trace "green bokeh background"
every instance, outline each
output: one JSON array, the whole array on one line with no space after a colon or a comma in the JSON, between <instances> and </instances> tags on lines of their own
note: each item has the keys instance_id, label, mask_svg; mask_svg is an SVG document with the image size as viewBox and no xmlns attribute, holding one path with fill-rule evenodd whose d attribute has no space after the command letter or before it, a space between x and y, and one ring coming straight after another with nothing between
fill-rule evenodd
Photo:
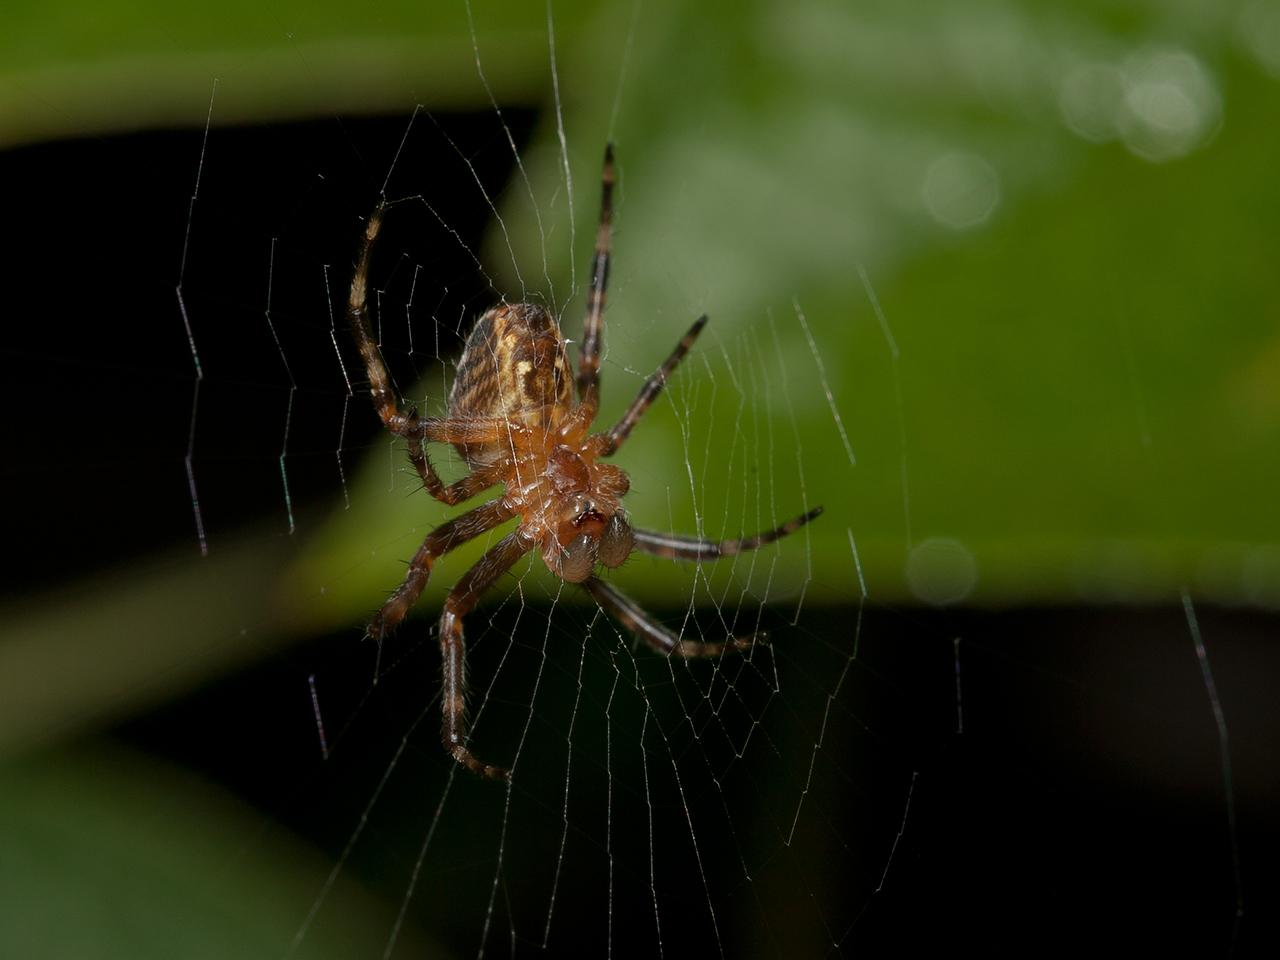
<instances>
[{"instance_id":1,"label":"green bokeh background","mask_svg":"<svg viewBox=\"0 0 1280 960\"><path fill-rule=\"evenodd\" d=\"M1280 61L1280 4L1219 2L717 3L557 3L552 12L573 189L577 257L555 242L545 276L563 292L586 264L600 144L617 142L623 173L609 334L607 418L699 312L713 316L708 353L777 367L769 403L750 397L753 427L802 453L777 456L766 517L822 502L828 514L806 532L810 564L777 562L772 592L840 604L856 596L848 538L854 536L872 597L907 603L924 583L948 573L938 538L961 543L975 576L967 599L982 604L1160 601L1187 585L1205 599L1273 608L1280 602L1280 335L1280 276L1271 264L1280 209L1280 139L1274 135ZM215 7L57 2L8 4L0 48L0 145L202 121L216 76L216 124L362 112L486 107L465 6L457 3L222 3ZM265 557L260 539L221 544L209 561L166 561L79 588L77 602L13 608L0 635L2 745L13 755L171 695L290 639L355 623L394 576L402 550L351 563L404 534L404 488L387 490L385 464L366 463L351 485L352 508L323 521L302 557L287 543ZM474 2L474 36L493 98L543 109L541 125L523 159L534 197L512 189L501 204L513 250L537 279L515 277L498 231L483 256L505 289L539 281L542 237L568 234L543 4ZM705 463L743 469L736 423L744 399L721 372L719 391L680 393L629 444L633 514L653 526L693 529L695 498L675 497L653 467L681 457L679 412L696 408L709 437ZM48 807L75 756L27 759L6 799L5 831ZM128 778L114 771L76 816L88 840L114 836ZM147 849L189 846L180 821L162 818L132 849L140 890L166 869ZM3 855L5 883L62 888L66 874L48 849L30 857ZM637 563L627 587L643 601L662 600L687 582L687 570ZM849 463L797 313L802 309L858 464ZM160 646L131 626L187 610L192 629ZM176 926L206 921L210 898L192 894L165 911ZM0 924L21 954L23 898L4 894ZM164 955L164 935L147 944L120 933L120 956ZM211 956L243 951L210 924ZM408 538L446 514L423 504ZM83 929L63 924L67 945L47 955L72 955ZM269 918L284 905L241 889ZM752 519L736 506L728 527Z\"/></svg>"}]
</instances>

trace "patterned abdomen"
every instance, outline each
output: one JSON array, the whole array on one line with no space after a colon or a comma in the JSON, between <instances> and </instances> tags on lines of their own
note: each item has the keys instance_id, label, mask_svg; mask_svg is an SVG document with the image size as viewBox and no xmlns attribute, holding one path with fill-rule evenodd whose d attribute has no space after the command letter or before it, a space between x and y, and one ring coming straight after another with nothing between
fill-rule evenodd
<instances>
[{"instance_id":1,"label":"patterned abdomen","mask_svg":"<svg viewBox=\"0 0 1280 960\"><path fill-rule=\"evenodd\" d=\"M448 403L449 419L496 418L531 427L553 427L570 410L572 377L559 328L551 314L541 306L526 304L496 306L481 316L471 331L457 366L457 374ZM500 448L492 444L455 446L472 469L491 462Z\"/></svg>"}]
</instances>

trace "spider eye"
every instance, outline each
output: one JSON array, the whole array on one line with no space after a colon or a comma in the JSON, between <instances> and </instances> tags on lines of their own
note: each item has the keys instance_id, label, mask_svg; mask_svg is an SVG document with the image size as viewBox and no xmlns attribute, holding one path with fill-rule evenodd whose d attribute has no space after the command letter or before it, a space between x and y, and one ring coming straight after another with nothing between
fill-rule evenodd
<instances>
[{"instance_id":1,"label":"spider eye","mask_svg":"<svg viewBox=\"0 0 1280 960\"><path fill-rule=\"evenodd\" d=\"M579 583L587 579L592 573L595 563L598 540L590 535L584 533L573 540L560 554L557 573L566 582Z\"/></svg>"},{"instance_id":2,"label":"spider eye","mask_svg":"<svg viewBox=\"0 0 1280 960\"><path fill-rule=\"evenodd\" d=\"M633 550L634 536L630 525L620 511L613 515L601 537L598 553L599 560L607 567L614 568L622 564Z\"/></svg>"}]
</instances>

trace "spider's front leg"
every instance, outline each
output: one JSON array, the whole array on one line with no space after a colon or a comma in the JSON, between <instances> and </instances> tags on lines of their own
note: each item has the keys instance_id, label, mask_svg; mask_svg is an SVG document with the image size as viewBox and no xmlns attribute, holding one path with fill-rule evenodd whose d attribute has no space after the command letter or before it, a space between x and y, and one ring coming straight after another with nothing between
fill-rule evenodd
<instances>
[{"instance_id":1,"label":"spider's front leg","mask_svg":"<svg viewBox=\"0 0 1280 960\"><path fill-rule=\"evenodd\" d=\"M466 713L467 682L465 664L465 645L462 618L473 609L483 594L524 555L536 546L536 541L517 529L484 554L450 591L441 616L439 630L443 665L442 714L442 741L445 748L457 762L473 772L489 778L510 781L510 775L507 770L485 762L474 756L467 746L468 728Z\"/></svg>"}]
</instances>

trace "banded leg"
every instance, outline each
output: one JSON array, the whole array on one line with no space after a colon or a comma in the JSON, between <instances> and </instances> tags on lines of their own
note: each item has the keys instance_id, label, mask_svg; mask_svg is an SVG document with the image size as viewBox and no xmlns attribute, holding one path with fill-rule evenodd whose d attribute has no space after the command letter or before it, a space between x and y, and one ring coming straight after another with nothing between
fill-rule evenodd
<instances>
[{"instance_id":1,"label":"banded leg","mask_svg":"<svg viewBox=\"0 0 1280 960\"><path fill-rule=\"evenodd\" d=\"M704 314L695 321L660 368L647 378L639 393L619 422L607 432L603 455L610 455L620 447L636 424L663 389L669 377L689 351L709 319Z\"/></svg>"},{"instance_id":2,"label":"banded leg","mask_svg":"<svg viewBox=\"0 0 1280 960\"><path fill-rule=\"evenodd\" d=\"M462 618L472 610L485 591L536 544L517 529L484 554L450 591L441 616L439 630L443 666L442 715L442 741L445 748L458 763L475 773L489 778L510 781L508 770L481 761L472 754L467 746L465 643Z\"/></svg>"},{"instance_id":3,"label":"banded leg","mask_svg":"<svg viewBox=\"0 0 1280 960\"><path fill-rule=\"evenodd\" d=\"M824 511L820 506L790 520L775 529L748 537L719 541L665 534L637 529L634 530L634 549L660 557L685 560L704 560L733 555L743 551L756 549L788 535L817 517Z\"/></svg>"},{"instance_id":4,"label":"banded leg","mask_svg":"<svg viewBox=\"0 0 1280 960\"><path fill-rule=\"evenodd\" d=\"M494 499L439 526L426 537L411 561L405 578L401 584L388 598L370 621L366 634L379 641L399 625L420 596L427 583L435 559L467 541L501 524L514 515L501 499Z\"/></svg>"},{"instance_id":5,"label":"banded leg","mask_svg":"<svg viewBox=\"0 0 1280 960\"><path fill-rule=\"evenodd\" d=\"M605 151L602 174L601 206L591 270L591 279L587 297L586 310L577 377L578 402L585 408L584 415L589 422L594 419L599 404L599 366L605 304L609 270L612 215L612 198L615 176L612 144L607 144Z\"/></svg>"},{"instance_id":6,"label":"banded leg","mask_svg":"<svg viewBox=\"0 0 1280 960\"><path fill-rule=\"evenodd\" d=\"M637 635L648 645L660 654L685 658L708 658L719 657L730 651L748 650L757 642L767 642L767 634L762 632L742 637L735 637L726 642L707 642L684 640L657 622L641 607L605 581L592 577L581 584L604 610Z\"/></svg>"}]
</instances>

